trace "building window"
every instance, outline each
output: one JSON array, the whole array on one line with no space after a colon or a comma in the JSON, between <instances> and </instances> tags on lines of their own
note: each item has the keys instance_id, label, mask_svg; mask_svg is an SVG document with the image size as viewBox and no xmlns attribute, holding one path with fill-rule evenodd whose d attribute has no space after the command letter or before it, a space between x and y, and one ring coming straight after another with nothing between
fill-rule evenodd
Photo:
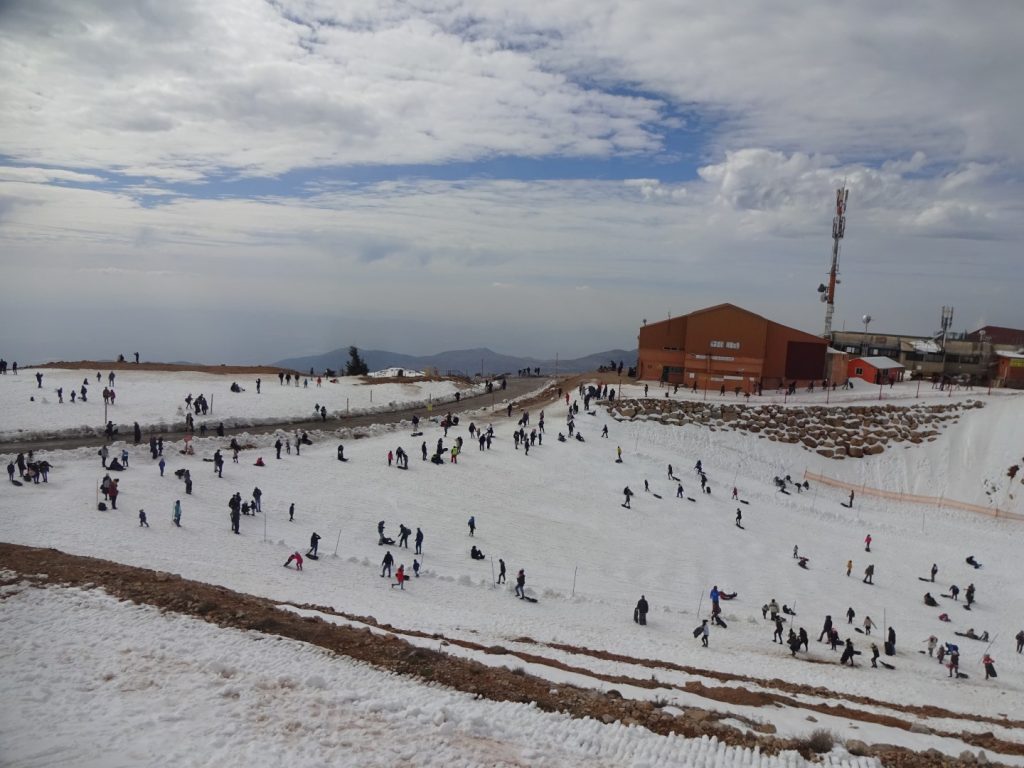
<instances>
[{"instance_id":1,"label":"building window","mask_svg":"<svg viewBox=\"0 0 1024 768\"><path fill-rule=\"evenodd\" d=\"M855 375L863 375L864 371L862 367L856 367L855 370Z\"/></svg>"}]
</instances>

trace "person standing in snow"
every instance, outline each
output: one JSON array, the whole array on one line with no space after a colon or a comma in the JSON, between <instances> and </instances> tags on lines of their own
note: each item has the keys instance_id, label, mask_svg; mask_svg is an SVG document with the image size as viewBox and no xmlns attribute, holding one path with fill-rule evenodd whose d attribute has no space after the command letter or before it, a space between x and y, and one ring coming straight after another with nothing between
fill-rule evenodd
<instances>
[{"instance_id":1,"label":"person standing in snow","mask_svg":"<svg viewBox=\"0 0 1024 768\"><path fill-rule=\"evenodd\" d=\"M1016 652L1019 654L1024 653L1024 630L1020 630L1015 636L1016 644Z\"/></svg>"},{"instance_id":2,"label":"person standing in snow","mask_svg":"<svg viewBox=\"0 0 1024 768\"><path fill-rule=\"evenodd\" d=\"M139 527L149 527L145 511L141 508L139 511Z\"/></svg>"},{"instance_id":3,"label":"person standing in snow","mask_svg":"<svg viewBox=\"0 0 1024 768\"><path fill-rule=\"evenodd\" d=\"M865 545L865 552L871 552L870 548L872 540L871 534L867 534L864 541Z\"/></svg>"},{"instance_id":4,"label":"person standing in snow","mask_svg":"<svg viewBox=\"0 0 1024 768\"><path fill-rule=\"evenodd\" d=\"M399 537L398 542L398 546L401 547L408 548L408 538L411 533L411 529L407 528L404 524L400 524Z\"/></svg>"},{"instance_id":5,"label":"person standing in snow","mask_svg":"<svg viewBox=\"0 0 1024 768\"><path fill-rule=\"evenodd\" d=\"M419 555L422 554L422 546L424 538L424 535L421 529L419 527L416 529L415 546L415 554Z\"/></svg>"},{"instance_id":6,"label":"person standing in snow","mask_svg":"<svg viewBox=\"0 0 1024 768\"><path fill-rule=\"evenodd\" d=\"M279 461L281 458L281 450L283 446L282 442L279 437L274 444L274 447L276 451L276 457Z\"/></svg>"},{"instance_id":7,"label":"person standing in snow","mask_svg":"<svg viewBox=\"0 0 1024 768\"><path fill-rule=\"evenodd\" d=\"M295 503L294 505L294 502L290 504L289 509L289 520L290 522L294 521Z\"/></svg>"},{"instance_id":8,"label":"person standing in snow","mask_svg":"<svg viewBox=\"0 0 1024 768\"><path fill-rule=\"evenodd\" d=\"M472 538L475 534L476 523L475 522L475 516L471 516L468 521L469 534Z\"/></svg>"},{"instance_id":9,"label":"person standing in snow","mask_svg":"<svg viewBox=\"0 0 1024 768\"><path fill-rule=\"evenodd\" d=\"M869 564L865 570L865 575L862 583L873 584L874 566L873 564Z\"/></svg>"},{"instance_id":10,"label":"person standing in snow","mask_svg":"<svg viewBox=\"0 0 1024 768\"><path fill-rule=\"evenodd\" d=\"M180 523L181 515L181 504L180 500L176 500L173 507L173 522L177 527L181 527Z\"/></svg>"},{"instance_id":11,"label":"person standing in snow","mask_svg":"<svg viewBox=\"0 0 1024 768\"><path fill-rule=\"evenodd\" d=\"M851 605L847 611L846 615L848 619L848 624L852 624L855 617L855 612Z\"/></svg>"},{"instance_id":12,"label":"person standing in snow","mask_svg":"<svg viewBox=\"0 0 1024 768\"><path fill-rule=\"evenodd\" d=\"M846 569L846 576L848 577L850 576L852 571L853 565L852 559L847 560Z\"/></svg>"},{"instance_id":13,"label":"person standing in snow","mask_svg":"<svg viewBox=\"0 0 1024 768\"><path fill-rule=\"evenodd\" d=\"M871 629L877 625L871 620L870 616L866 616L863 623L863 628L866 635L871 635Z\"/></svg>"},{"instance_id":14,"label":"person standing in snow","mask_svg":"<svg viewBox=\"0 0 1024 768\"><path fill-rule=\"evenodd\" d=\"M255 512L262 512L261 505L262 491L258 486L253 489L252 496L254 503L254 508Z\"/></svg>"},{"instance_id":15,"label":"person standing in snow","mask_svg":"<svg viewBox=\"0 0 1024 768\"><path fill-rule=\"evenodd\" d=\"M315 532L311 534L310 543L310 547L307 553L307 556L315 558L318 556L318 544L321 537Z\"/></svg>"},{"instance_id":16,"label":"person standing in snow","mask_svg":"<svg viewBox=\"0 0 1024 768\"><path fill-rule=\"evenodd\" d=\"M782 617L775 613L774 620L775 629L773 635L773 642L778 642L779 644L783 644L783 621Z\"/></svg>"},{"instance_id":17,"label":"person standing in snow","mask_svg":"<svg viewBox=\"0 0 1024 768\"><path fill-rule=\"evenodd\" d=\"M709 635L710 631L709 627L709 623L707 619L703 619L701 627L701 642L703 647L707 648L709 644Z\"/></svg>"},{"instance_id":18,"label":"person standing in snow","mask_svg":"<svg viewBox=\"0 0 1024 768\"><path fill-rule=\"evenodd\" d=\"M230 512L229 514L233 533L240 534L240 506L233 503L228 506L230 506Z\"/></svg>"},{"instance_id":19,"label":"person standing in snow","mask_svg":"<svg viewBox=\"0 0 1024 768\"><path fill-rule=\"evenodd\" d=\"M496 583L501 584L505 583L506 579L506 568L505 563L503 559L499 558L499 572L498 577ZM1022 631L1020 636L1024 636L1024 631ZM1018 653L1020 650L1018 647Z\"/></svg>"},{"instance_id":20,"label":"person standing in snow","mask_svg":"<svg viewBox=\"0 0 1024 768\"><path fill-rule=\"evenodd\" d=\"M930 573L931 578L931 582L935 583L935 578L938 572L937 564L933 563Z\"/></svg>"},{"instance_id":21,"label":"person standing in snow","mask_svg":"<svg viewBox=\"0 0 1024 768\"><path fill-rule=\"evenodd\" d=\"M646 616L649 610L649 606L643 594L635 607L634 616L634 621L642 626L646 626Z\"/></svg>"},{"instance_id":22,"label":"person standing in snow","mask_svg":"<svg viewBox=\"0 0 1024 768\"><path fill-rule=\"evenodd\" d=\"M390 551L387 551L382 561L382 568L381 577L385 577L385 573L390 579L392 571L391 571L394 559Z\"/></svg>"},{"instance_id":23,"label":"person standing in snow","mask_svg":"<svg viewBox=\"0 0 1024 768\"><path fill-rule=\"evenodd\" d=\"M106 464L109 453L108 449L106 444L99 449L99 454L101 458L101 466L106 469Z\"/></svg>"},{"instance_id":24,"label":"person standing in snow","mask_svg":"<svg viewBox=\"0 0 1024 768\"><path fill-rule=\"evenodd\" d=\"M736 527L742 528L742 513L740 508L736 508L736 514L735 523Z\"/></svg>"},{"instance_id":25,"label":"person standing in snow","mask_svg":"<svg viewBox=\"0 0 1024 768\"><path fill-rule=\"evenodd\" d=\"M524 569L520 569L517 574L515 592L516 596L521 599L525 598L525 573Z\"/></svg>"},{"instance_id":26,"label":"person standing in snow","mask_svg":"<svg viewBox=\"0 0 1024 768\"><path fill-rule=\"evenodd\" d=\"M631 508L630 500L633 493L630 488L626 486L623 491L625 500L622 506L628 509L632 509Z\"/></svg>"}]
</instances>

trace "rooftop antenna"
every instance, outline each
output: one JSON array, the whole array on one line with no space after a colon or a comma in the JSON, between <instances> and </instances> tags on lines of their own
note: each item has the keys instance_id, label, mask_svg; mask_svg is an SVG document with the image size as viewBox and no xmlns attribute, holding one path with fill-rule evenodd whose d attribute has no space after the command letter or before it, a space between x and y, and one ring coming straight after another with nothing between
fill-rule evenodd
<instances>
[{"instance_id":1,"label":"rooftop antenna","mask_svg":"<svg viewBox=\"0 0 1024 768\"><path fill-rule=\"evenodd\" d=\"M820 300L826 304L824 337L831 338L836 286L839 281L837 278L840 248L840 242L844 237L846 220L845 215L849 192L844 182L843 186L836 190L835 213L832 226L833 246L830 272L828 285L820 284L817 290L820 296Z\"/></svg>"}]
</instances>

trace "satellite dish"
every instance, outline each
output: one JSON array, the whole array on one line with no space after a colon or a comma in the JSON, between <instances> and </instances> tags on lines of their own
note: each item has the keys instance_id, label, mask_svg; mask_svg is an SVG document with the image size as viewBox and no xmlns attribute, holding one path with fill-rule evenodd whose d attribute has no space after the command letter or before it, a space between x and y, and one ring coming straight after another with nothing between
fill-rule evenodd
<instances>
[{"instance_id":1,"label":"satellite dish","mask_svg":"<svg viewBox=\"0 0 1024 768\"><path fill-rule=\"evenodd\" d=\"M865 324L869 324L872 320L872 318L869 314L865 314L862 318L862 322Z\"/></svg>"}]
</instances>

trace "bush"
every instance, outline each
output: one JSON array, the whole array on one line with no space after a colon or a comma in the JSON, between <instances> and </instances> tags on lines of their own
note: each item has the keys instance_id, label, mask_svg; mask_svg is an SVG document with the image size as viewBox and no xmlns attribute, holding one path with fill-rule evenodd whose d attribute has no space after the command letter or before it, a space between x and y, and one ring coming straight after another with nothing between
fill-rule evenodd
<instances>
[{"instance_id":1,"label":"bush","mask_svg":"<svg viewBox=\"0 0 1024 768\"><path fill-rule=\"evenodd\" d=\"M825 729L817 729L811 733L806 742L808 747L816 754L826 753L831 751L835 742L835 737L831 732Z\"/></svg>"}]
</instances>

